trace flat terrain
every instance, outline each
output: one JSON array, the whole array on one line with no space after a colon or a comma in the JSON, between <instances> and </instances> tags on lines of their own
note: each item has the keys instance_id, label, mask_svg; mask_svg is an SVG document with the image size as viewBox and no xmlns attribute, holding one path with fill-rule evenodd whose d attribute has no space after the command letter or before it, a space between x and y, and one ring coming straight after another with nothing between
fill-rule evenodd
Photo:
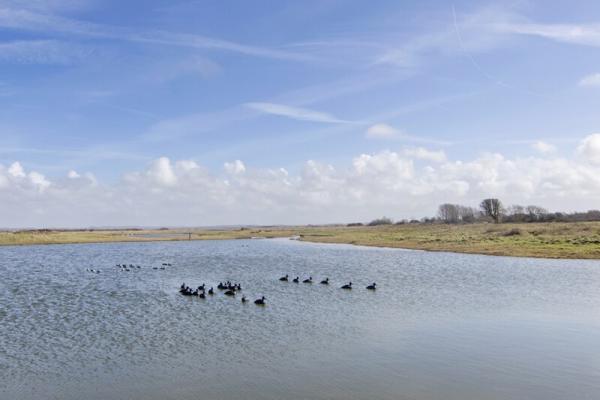
<instances>
[{"instance_id":1,"label":"flat terrain","mask_svg":"<svg viewBox=\"0 0 600 400\"><path fill-rule=\"evenodd\" d=\"M222 230L208 229L130 230L52 230L5 232L0 232L0 245L56 244L61 243L85 243L131 241L202 240L265 238L299 236L302 241L329 243L343 243L370 246L389 247L469 253L531 257L600 259L600 222L583 222L577 223L481 224L458 225L428 224L387 225L374 227L316 226L284 227L266 227Z\"/></svg>"}]
</instances>

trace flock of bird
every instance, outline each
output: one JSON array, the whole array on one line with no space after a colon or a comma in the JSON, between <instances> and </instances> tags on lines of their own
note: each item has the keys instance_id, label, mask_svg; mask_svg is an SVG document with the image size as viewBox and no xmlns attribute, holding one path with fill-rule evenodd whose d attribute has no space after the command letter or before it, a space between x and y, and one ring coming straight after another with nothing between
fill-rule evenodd
<instances>
[{"instance_id":1,"label":"flock of bird","mask_svg":"<svg viewBox=\"0 0 600 400\"><path fill-rule=\"evenodd\" d=\"M212 286L207 292L204 283L193 290L183 282L181 286L179 291L182 295L187 296L196 296L203 299L208 295L210 296L214 295L214 290ZM242 291L242 287L240 283L233 283L229 281L224 283L220 281L216 288L224 292L224 295L232 297L235 296L238 291ZM263 296L260 298L255 300L254 303L258 305L265 305L266 298ZM241 301L242 303L246 303L248 301L245 296L242 296Z\"/></svg>"},{"instance_id":2,"label":"flock of bird","mask_svg":"<svg viewBox=\"0 0 600 400\"><path fill-rule=\"evenodd\" d=\"M349 283L342 286L341 285L341 289L350 290L352 289L352 282L349 282ZM376 290L376 284L375 282L370 285L366 286L367 291L368 290ZM302 279L302 283L313 283L313 279L311 275L310 277L303 280ZM289 276L287 273L286 275L278 279L281 281L288 282L289 280ZM329 278L325 278L324 280L320 281L320 284L327 285L329 285ZM293 284L294 283L300 283L300 279L297 275L296 278L292 279Z\"/></svg>"},{"instance_id":3,"label":"flock of bird","mask_svg":"<svg viewBox=\"0 0 600 400\"><path fill-rule=\"evenodd\" d=\"M207 296L213 296L215 292L212 286L207 291L204 283L195 289L193 289L184 283L180 287L179 292L185 296L196 296L203 299ZM236 295L237 292L242 291L242 287L240 283L233 283L227 280L225 283L221 282L217 285L217 289L223 291L224 295L232 297ZM257 299L253 302L258 305L266 305L265 297L261 296L262 297ZM346 290L352 290L352 282L347 283L339 288ZM370 285L366 286L366 290L376 290L376 284L375 282ZM303 283L312 284L313 280L312 275L309 278L302 280ZM284 282L289 282L289 275L285 275L278 280ZM326 278L320 282L320 284L329 285L329 278ZM295 283L300 283L300 279L298 276L291 281ZM241 302L244 303L248 302L246 297L242 295Z\"/></svg>"},{"instance_id":4,"label":"flock of bird","mask_svg":"<svg viewBox=\"0 0 600 400\"><path fill-rule=\"evenodd\" d=\"M155 266L143 267L140 265L128 264L124 263L122 264L116 264L115 267L119 268L120 271L125 272L129 272L133 270L138 270L144 268L151 268L154 270L165 270L167 266L172 266L172 264L170 263L162 263L161 266ZM87 272L99 274L102 271L99 269L89 268L85 268Z\"/></svg>"}]
</instances>

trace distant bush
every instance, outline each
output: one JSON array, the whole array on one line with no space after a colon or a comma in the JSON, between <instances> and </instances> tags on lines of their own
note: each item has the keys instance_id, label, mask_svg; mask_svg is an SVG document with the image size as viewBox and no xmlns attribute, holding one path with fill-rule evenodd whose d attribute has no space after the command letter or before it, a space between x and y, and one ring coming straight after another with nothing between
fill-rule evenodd
<instances>
[{"instance_id":1,"label":"distant bush","mask_svg":"<svg viewBox=\"0 0 600 400\"><path fill-rule=\"evenodd\" d=\"M369 226L388 225L389 225L393 223L393 221L389 218L385 217L381 217L383 218L376 219L372 221L367 225Z\"/></svg>"},{"instance_id":2,"label":"distant bush","mask_svg":"<svg viewBox=\"0 0 600 400\"><path fill-rule=\"evenodd\" d=\"M364 226L364 224L359 222L355 222L353 223L349 223L345 226L350 227Z\"/></svg>"}]
</instances>

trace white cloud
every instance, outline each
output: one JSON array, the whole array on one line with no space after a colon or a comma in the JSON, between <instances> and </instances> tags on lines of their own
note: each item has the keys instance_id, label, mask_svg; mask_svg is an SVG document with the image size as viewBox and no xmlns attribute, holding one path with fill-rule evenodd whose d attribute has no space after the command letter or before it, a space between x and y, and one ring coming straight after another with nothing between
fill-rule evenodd
<instances>
[{"instance_id":1,"label":"white cloud","mask_svg":"<svg viewBox=\"0 0 600 400\"><path fill-rule=\"evenodd\" d=\"M600 87L600 73L595 73L586 76L582 78L579 82L579 86L588 87Z\"/></svg>"},{"instance_id":2,"label":"white cloud","mask_svg":"<svg viewBox=\"0 0 600 400\"><path fill-rule=\"evenodd\" d=\"M15 64L48 64L67 65L85 60L91 53L89 50L82 46L55 40L20 40L0 43L0 62Z\"/></svg>"},{"instance_id":3,"label":"white cloud","mask_svg":"<svg viewBox=\"0 0 600 400\"><path fill-rule=\"evenodd\" d=\"M80 174L78 173L74 170L70 170L67 175L68 178L71 179L75 179L80 178Z\"/></svg>"},{"instance_id":4,"label":"white cloud","mask_svg":"<svg viewBox=\"0 0 600 400\"><path fill-rule=\"evenodd\" d=\"M415 148L411 148L405 149L403 153L407 156L419 159L438 163L446 161L446 156L445 152L441 150L435 151L429 150L425 148L421 147L417 147Z\"/></svg>"},{"instance_id":5,"label":"white cloud","mask_svg":"<svg viewBox=\"0 0 600 400\"><path fill-rule=\"evenodd\" d=\"M496 23L495 28L500 31L509 33L536 36L561 42L583 45L594 46L600 46L600 24L546 24L526 22L518 23Z\"/></svg>"},{"instance_id":6,"label":"white cloud","mask_svg":"<svg viewBox=\"0 0 600 400\"><path fill-rule=\"evenodd\" d=\"M227 173L232 174L239 174L244 173L246 169L244 164L239 160L235 160L235 161L231 163L227 162L224 164L224 168Z\"/></svg>"},{"instance_id":7,"label":"white cloud","mask_svg":"<svg viewBox=\"0 0 600 400\"><path fill-rule=\"evenodd\" d=\"M293 119L307 121L330 123L350 123L350 121L340 119L328 113L318 111L309 109L279 104L263 102L251 102L245 104L245 106L262 113L286 117Z\"/></svg>"},{"instance_id":8,"label":"white cloud","mask_svg":"<svg viewBox=\"0 0 600 400\"><path fill-rule=\"evenodd\" d=\"M553 145L543 141L536 141L531 145L533 149L542 154L547 154L552 153L556 151L556 147Z\"/></svg>"},{"instance_id":9,"label":"white cloud","mask_svg":"<svg viewBox=\"0 0 600 400\"><path fill-rule=\"evenodd\" d=\"M383 123L378 123L371 126L366 130L365 135L367 138L374 139L387 139L391 138L396 137L400 134L400 131L393 127L387 124Z\"/></svg>"},{"instance_id":10,"label":"white cloud","mask_svg":"<svg viewBox=\"0 0 600 400\"><path fill-rule=\"evenodd\" d=\"M21 227L25 226L174 225L258 224L343 222L353 220L365 221L381 215L389 215L395 218L432 215L441 201L475 205L486 196L497 196L507 203L539 204L550 209L570 211L598 207L600 200L600 177L596 163L600 163L600 133L583 138L578 150L580 156L573 159L550 157L508 158L498 153L487 153L470 160L448 160L443 152L425 148L414 148L357 155L348 164L336 167L313 160L307 161L298 173L291 173L281 168L253 168L237 160L225 164L223 171L214 173L193 160L172 161L165 157L159 158L143 169L125 174L119 183L102 185L89 173L51 180L35 171L29 171L17 162L7 167L0 166L0 220L4 226ZM422 159L433 162L426 164L416 162Z\"/></svg>"},{"instance_id":11,"label":"white cloud","mask_svg":"<svg viewBox=\"0 0 600 400\"><path fill-rule=\"evenodd\" d=\"M587 160L593 163L600 164L600 133L597 133L586 136L581 143L578 148L578 152Z\"/></svg>"}]
</instances>

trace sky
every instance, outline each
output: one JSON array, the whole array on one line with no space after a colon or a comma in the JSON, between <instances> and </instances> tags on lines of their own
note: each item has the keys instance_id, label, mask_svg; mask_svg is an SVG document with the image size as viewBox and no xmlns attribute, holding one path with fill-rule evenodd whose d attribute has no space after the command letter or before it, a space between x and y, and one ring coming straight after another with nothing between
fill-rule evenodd
<instances>
[{"instance_id":1,"label":"sky","mask_svg":"<svg viewBox=\"0 0 600 400\"><path fill-rule=\"evenodd\" d=\"M553 211L600 209L600 1L443 1L439 0L397 1L309 0L305 1L83 0L0 0L0 227L197 226L251 224L305 224L367 221L385 215L396 220L435 215L438 205L447 202L476 206L483 198L498 197L506 204L537 204Z\"/></svg>"}]
</instances>

